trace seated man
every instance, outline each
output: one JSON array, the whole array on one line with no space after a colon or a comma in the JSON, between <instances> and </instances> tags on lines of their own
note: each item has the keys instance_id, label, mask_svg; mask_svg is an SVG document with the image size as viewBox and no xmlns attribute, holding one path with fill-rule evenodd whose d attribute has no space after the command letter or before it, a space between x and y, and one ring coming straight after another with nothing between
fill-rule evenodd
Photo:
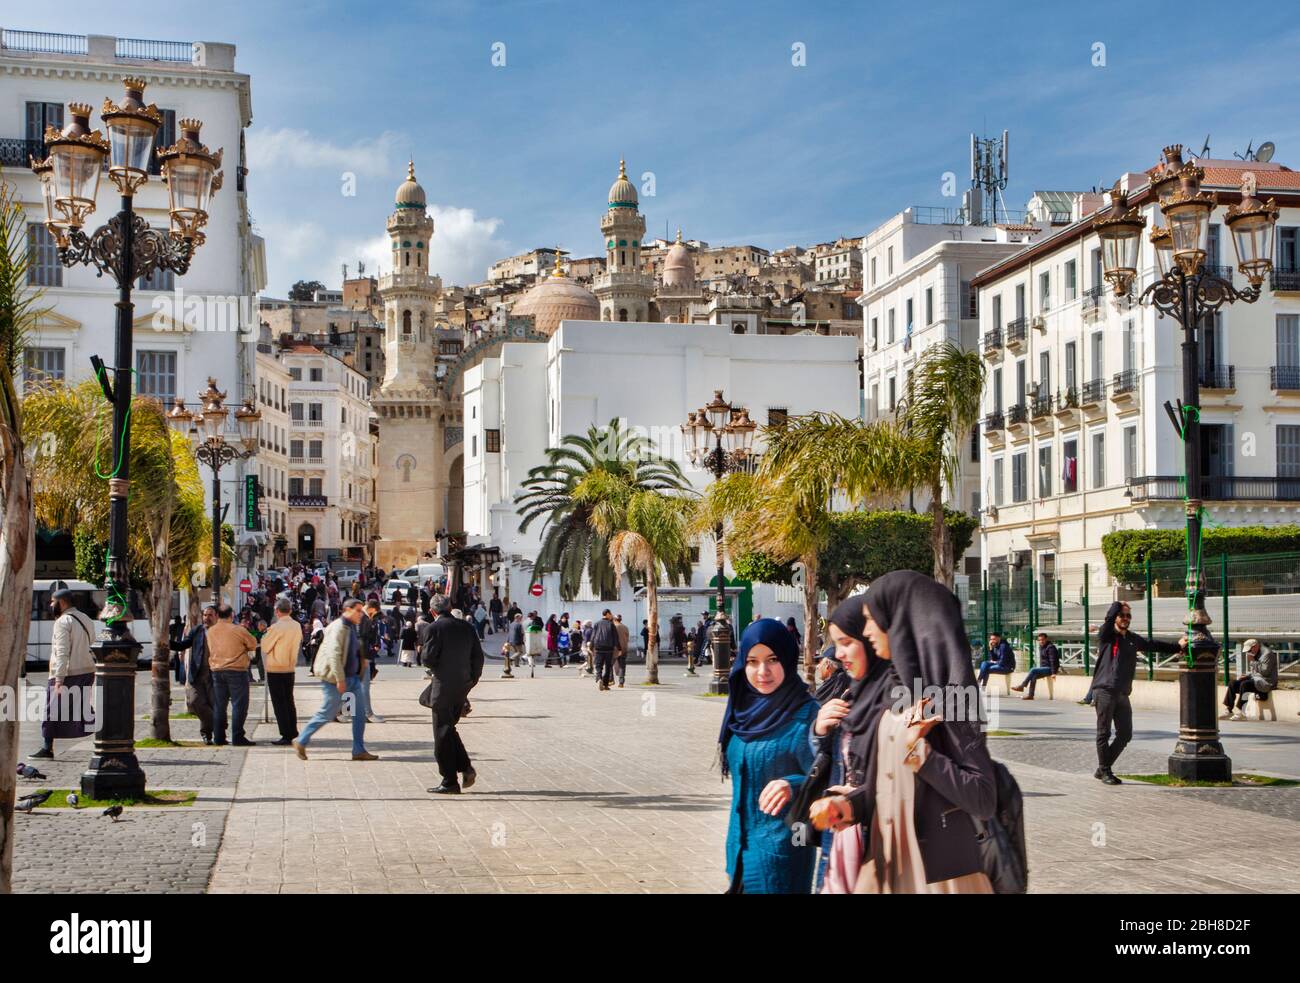
<instances>
[{"instance_id":1,"label":"seated man","mask_svg":"<svg viewBox=\"0 0 1300 983\"><path fill-rule=\"evenodd\" d=\"M1243 720L1246 693L1256 693L1256 699L1263 698L1278 685L1278 666L1276 654L1267 646L1263 646L1252 637L1243 643L1243 650L1248 656L1248 674L1239 677L1229 683L1224 699L1225 710L1220 719Z\"/></svg>"},{"instance_id":2,"label":"seated man","mask_svg":"<svg viewBox=\"0 0 1300 983\"><path fill-rule=\"evenodd\" d=\"M979 669L978 684L985 687L989 674L1011 674L1015 668L1015 656L1010 644L997 632L991 632L989 638L990 657L982 662Z\"/></svg>"},{"instance_id":3,"label":"seated man","mask_svg":"<svg viewBox=\"0 0 1300 983\"><path fill-rule=\"evenodd\" d=\"M1038 679L1058 675L1060 667L1060 658L1058 649L1049 639L1047 633L1039 631L1037 638L1039 649L1039 664L1030 669L1024 681L1020 684L1012 687L1013 691L1022 692L1028 686L1028 693L1022 699L1030 700L1034 699L1035 686Z\"/></svg>"}]
</instances>

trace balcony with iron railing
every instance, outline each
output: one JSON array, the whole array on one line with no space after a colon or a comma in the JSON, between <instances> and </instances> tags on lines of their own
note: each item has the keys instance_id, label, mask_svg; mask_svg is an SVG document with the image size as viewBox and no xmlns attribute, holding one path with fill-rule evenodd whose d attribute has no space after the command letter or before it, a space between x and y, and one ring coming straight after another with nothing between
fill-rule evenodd
<instances>
[{"instance_id":1,"label":"balcony with iron railing","mask_svg":"<svg viewBox=\"0 0 1300 983\"><path fill-rule=\"evenodd\" d=\"M1300 391L1300 366L1282 365L1275 365L1270 367L1270 388L1275 391Z\"/></svg>"},{"instance_id":2,"label":"balcony with iron railing","mask_svg":"<svg viewBox=\"0 0 1300 983\"><path fill-rule=\"evenodd\" d=\"M1268 476L1214 476L1201 476L1202 500L1219 502L1234 501L1300 501L1300 477ZM1126 494L1135 501L1162 500L1181 500L1185 497L1184 478L1180 475L1146 476L1129 479Z\"/></svg>"},{"instance_id":3,"label":"balcony with iron railing","mask_svg":"<svg viewBox=\"0 0 1300 983\"><path fill-rule=\"evenodd\" d=\"M1118 398L1122 396L1131 396L1136 388L1137 372L1131 369L1114 374L1111 386L1111 398Z\"/></svg>"},{"instance_id":4,"label":"balcony with iron railing","mask_svg":"<svg viewBox=\"0 0 1300 983\"><path fill-rule=\"evenodd\" d=\"M1082 295L1081 310L1082 316L1087 317L1100 314L1104 309L1105 286L1100 284L1086 289Z\"/></svg>"},{"instance_id":5,"label":"balcony with iron railing","mask_svg":"<svg viewBox=\"0 0 1300 983\"><path fill-rule=\"evenodd\" d=\"M1276 292L1300 292L1300 268L1292 267L1279 267L1275 266L1270 275L1271 289Z\"/></svg>"},{"instance_id":6,"label":"balcony with iron railing","mask_svg":"<svg viewBox=\"0 0 1300 983\"><path fill-rule=\"evenodd\" d=\"M288 505L292 508L323 508L328 507L328 498L323 495L291 495L288 496Z\"/></svg>"},{"instance_id":7,"label":"balcony with iron railing","mask_svg":"<svg viewBox=\"0 0 1300 983\"><path fill-rule=\"evenodd\" d=\"M1005 429L1005 421L1004 414L1000 411L995 411L986 415L983 426L985 433L999 432Z\"/></svg>"},{"instance_id":8,"label":"balcony with iron railing","mask_svg":"<svg viewBox=\"0 0 1300 983\"><path fill-rule=\"evenodd\" d=\"M983 348L986 354L998 351L1002 346L1002 332L1000 328L994 328L984 333L983 338Z\"/></svg>"},{"instance_id":9,"label":"balcony with iron railing","mask_svg":"<svg viewBox=\"0 0 1300 983\"><path fill-rule=\"evenodd\" d=\"M1209 390L1235 390L1235 365L1215 365L1213 366L1202 366L1200 372L1200 387Z\"/></svg>"},{"instance_id":10,"label":"balcony with iron railing","mask_svg":"<svg viewBox=\"0 0 1300 983\"><path fill-rule=\"evenodd\" d=\"M1202 265L1201 270L1202 273L1216 277L1225 281L1231 283L1233 279L1234 268L1230 266L1221 265L1216 262L1207 262Z\"/></svg>"},{"instance_id":11,"label":"balcony with iron railing","mask_svg":"<svg viewBox=\"0 0 1300 983\"><path fill-rule=\"evenodd\" d=\"M1023 403L1019 403L1009 407L1006 412L1006 424L1008 428L1025 424L1028 418L1027 406Z\"/></svg>"},{"instance_id":12,"label":"balcony with iron railing","mask_svg":"<svg viewBox=\"0 0 1300 983\"><path fill-rule=\"evenodd\" d=\"M1029 319L1023 316L1010 321L1007 325L1006 334L1006 343L1008 347L1024 344L1027 338Z\"/></svg>"},{"instance_id":13,"label":"balcony with iron railing","mask_svg":"<svg viewBox=\"0 0 1300 983\"><path fill-rule=\"evenodd\" d=\"M1030 414L1032 418L1037 419L1043 418L1049 416L1052 411L1052 398L1050 394L1040 390L1032 394L1030 398Z\"/></svg>"},{"instance_id":14,"label":"balcony with iron railing","mask_svg":"<svg viewBox=\"0 0 1300 983\"><path fill-rule=\"evenodd\" d=\"M1104 398L1106 385L1104 379L1093 379L1083 385L1080 396L1080 406L1100 404Z\"/></svg>"}]
</instances>

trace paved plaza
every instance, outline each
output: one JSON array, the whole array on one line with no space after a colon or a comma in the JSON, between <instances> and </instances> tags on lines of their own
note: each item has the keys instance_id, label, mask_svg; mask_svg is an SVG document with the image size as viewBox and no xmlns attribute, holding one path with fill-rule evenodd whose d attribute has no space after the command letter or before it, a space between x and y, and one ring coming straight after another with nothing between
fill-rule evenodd
<instances>
[{"instance_id":1,"label":"paved plaza","mask_svg":"<svg viewBox=\"0 0 1300 983\"><path fill-rule=\"evenodd\" d=\"M436 783L429 716L417 703L423 673L386 663L372 688L375 708L387 721L367 727L367 745L381 761L352 763L348 727L330 724L314 738L308 762L268 743L277 736L273 723L258 725L253 749L189 747L140 751L152 788L200 788L195 807L132 811L117 825L85 811L56 810L22 817L14 864L16 891L141 891L248 893L491 892L720 892L727 886L721 863L730 791L718 772L714 749L723 701L703 695L705 679L685 680L681 663L663 666L661 688L643 687L644 669L630 666L627 688L603 693L572 669L538 669L537 679L502 680L500 662L490 662L460 731L480 773L475 787L459 797L431 797L425 790ZM1093 780L1092 710L1042 698L1032 703L1002 700L999 727L1022 736L991 738L992 753L1011 767L1025 795L1032 889L1036 892L1300 892L1300 789L1171 789L1129 784L1112 790ZM1300 726L1287 722L1226 724L1225 743L1237 771L1300 777ZM1134 742L1116 769L1122 773L1163 771L1177 726L1170 713L1137 711ZM89 741L59 747L59 761L41 763L50 787L74 787L89 755ZM317 706L319 685L300 669L297 694L301 719ZM175 721L176 737L197 738L194 721ZM35 727L26 727L22 749L36 746ZM249 717L261 720L260 697ZM86 843L96 837L93 866Z\"/></svg>"}]
</instances>

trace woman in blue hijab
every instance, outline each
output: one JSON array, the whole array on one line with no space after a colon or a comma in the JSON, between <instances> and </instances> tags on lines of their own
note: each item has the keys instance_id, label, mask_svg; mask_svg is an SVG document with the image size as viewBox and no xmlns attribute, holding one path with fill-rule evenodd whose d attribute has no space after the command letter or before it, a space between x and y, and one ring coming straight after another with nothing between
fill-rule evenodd
<instances>
[{"instance_id":1,"label":"woman in blue hijab","mask_svg":"<svg viewBox=\"0 0 1300 983\"><path fill-rule=\"evenodd\" d=\"M751 624L741 636L739 653L731 668L728 702L718 741L723 775L732 777L733 795L726 847L726 868L732 882L728 893L810 894L815 855L814 847L800 843L781 817L808 773L814 757L808 735L819 706L798 674L799 649L787 628L775 619L761 619Z\"/></svg>"}]
</instances>

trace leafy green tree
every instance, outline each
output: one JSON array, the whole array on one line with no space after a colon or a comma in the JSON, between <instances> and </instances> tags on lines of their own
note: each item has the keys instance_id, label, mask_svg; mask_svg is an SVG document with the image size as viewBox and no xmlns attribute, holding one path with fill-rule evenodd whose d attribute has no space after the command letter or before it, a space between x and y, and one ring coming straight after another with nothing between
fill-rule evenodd
<instances>
[{"instance_id":1,"label":"leafy green tree","mask_svg":"<svg viewBox=\"0 0 1300 983\"><path fill-rule=\"evenodd\" d=\"M169 740L170 682L168 636L173 586L192 588L197 564L210 529L197 463L186 437L171 431L158 401L137 395L131 406L131 485L128 506L128 564L132 586L137 586L150 624L154 643L151 718L154 739ZM110 447L111 412L96 381L89 380L71 388L53 382L33 387L24 400L24 427L37 448L32 462L36 516L46 528L69 530L83 558L108 541L109 501L103 476L112 472L112 462L104 460L104 447ZM94 581L102 583L102 566Z\"/></svg>"},{"instance_id":2,"label":"leafy green tree","mask_svg":"<svg viewBox=\"0 0 1300 983\"><path fill-rule=\"evenodd\" d=\"M293 301L308 302L313 301L315 292L325 289L323 284L316 280L305 281L299 280L291 286L288 298Z\"/></svg>"},{"instance_id":3,"label":"leafy green tree","mask_svg":"<svg viewBox=\"0 0 1300 983\"><path fill-rule=\"evenodd\" d=\"M907 433L918 441L919 455L909 470L920 479L916 483L929 491L934 556L933 577L951 589L954 581L956 555L948 524L944 520L943 492L954 488L961 472L961 452L968 435L979 419L981 396L985 378L985 364L979 351L964 351L950 341L930 346L922 353L910 376L906 391L902 423Z\"/></svg>"},{"instance_id":4,"label":"leafy green tree","mask_svg":"<svg viewBox=\"0 0 1300 983\"><path fill-rule=\"evenodd\" d=\"M617 418L605 427L591 426L585 435L566 435L555 448L548 449L546 463L530 470L516 498L523 533L537 520L542 520L541 547L533 568L536 577L553 571L560 574L560 594L566 601L576 598L585 573L593 590L603 597L617 594L619 577L610 555L610 535L599 532L599 528L620 529L618 516L627 504L614 496L595 495L595 481L609 479L629 500L633 493L644 491L690 495L692 489L675 462L658 459L658 452L647 438L625 430ZM584 479L590 480L586 492L577 494Z\"/></svg>"},{"instance_id":5,"label":"leafy green tree","mask_svg":"<svg viewBox=\"0 0 1300 983\"><path fill-rule=\"evenodd\" d=\"M34 330L41 312L39 293L28 288L27 217L14 187L0 178L0 685L9 693L17 690L20 669L26 658L34 567L35 527L32 506L32 482L29 475L20 401L14 380L20 366L25 338ZM9 714L0 719L0 895L11 891L16 773L19 721Z\"/></svg>"}]
</instances>

